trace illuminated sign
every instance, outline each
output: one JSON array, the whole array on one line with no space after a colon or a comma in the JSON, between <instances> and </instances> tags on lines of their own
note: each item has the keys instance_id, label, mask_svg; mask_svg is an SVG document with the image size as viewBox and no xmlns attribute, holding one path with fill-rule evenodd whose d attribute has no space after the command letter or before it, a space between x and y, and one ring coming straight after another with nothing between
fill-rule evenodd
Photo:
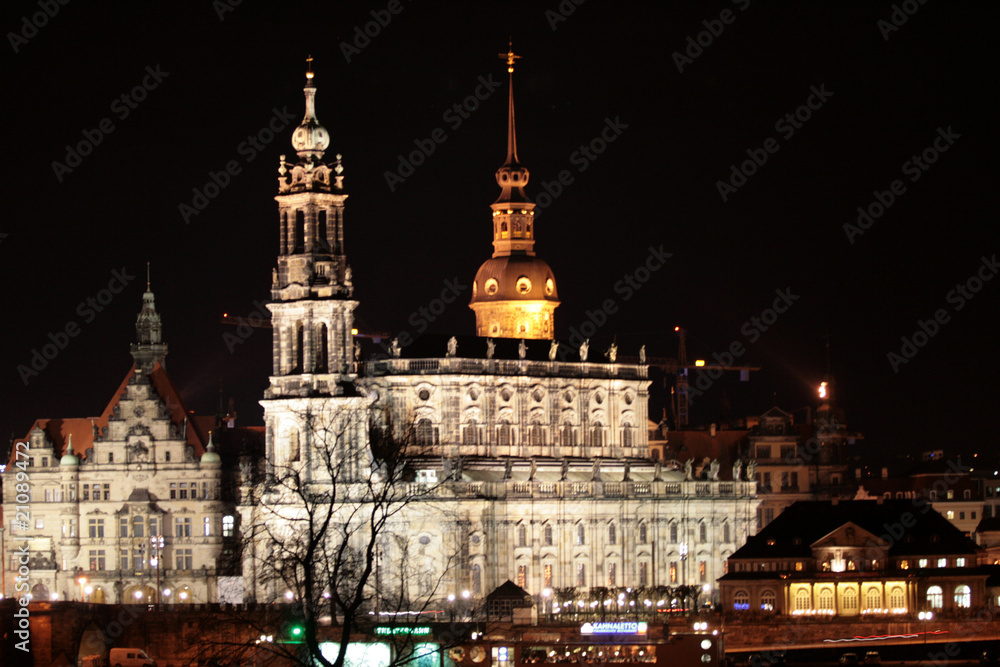
<instances>
[{"instance_id":1,"label":"illuminated sign","mask_svg":"<svg viewBox=\"0 0 1000 667\"><path fill-rule=\"evenodd\" d=\"M431 628L428 626L377 626L375 629L375 635L427 635L431 634Z\"/></svg>"},{"instance_id":2,"label":"illuminated sign","mask_svg":"<svg viewBox=\"0 0 1000 667\"><path fill-rule=\"evenodd\" d=\"M593 623L586 623L581 626L580 632L585 635L598 634L607 634L630 635L646 634L647 630L647 622L595 622Z\"/></svg>"}]
</instances>

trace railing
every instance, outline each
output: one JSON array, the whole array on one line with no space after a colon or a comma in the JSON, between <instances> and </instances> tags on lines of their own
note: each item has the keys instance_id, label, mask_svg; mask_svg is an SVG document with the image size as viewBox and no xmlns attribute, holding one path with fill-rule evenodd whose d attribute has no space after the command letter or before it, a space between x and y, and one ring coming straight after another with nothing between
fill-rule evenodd
<instances>
[{"instance_id":1,"label":"railing","mask_svg":"<svg viewBox=\"0 0 1000 667\"><path fill-rule=\"evenodd\" d=\"M417 373L422 374L469 374L588 377L636 379L645 379L649 376L647 367L637 365L582 362L548 362L494 359L476 359L443 357L426 359L405 359L397 358L380 360L365 366L374 376Z\"/></svg>"}]
</instances>

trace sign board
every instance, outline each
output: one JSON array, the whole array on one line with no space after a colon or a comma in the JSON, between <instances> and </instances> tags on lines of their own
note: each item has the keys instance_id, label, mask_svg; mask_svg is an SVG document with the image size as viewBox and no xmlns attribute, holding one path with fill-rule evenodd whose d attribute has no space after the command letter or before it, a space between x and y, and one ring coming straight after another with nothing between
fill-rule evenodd
<instances>
[{"instance_id":1,"label":"sign board","mask_svg":"<svg viewBox=\"0 0 1000 667\"><path fill-rule=\"evenodd\" d=\"M584 635L603 634L626 635L643 635L647 633L647 622L632 622L624 621L622 622L596 622L582 624L580 632Z\"/></svg>"},{"instance_id":2,"label":"sign board","mask_svg":"<svg viewBox=\"0 0 1000 667\"><path fill-rule=\"evenodd\" d=\"M430 626L377 626L375 629L375 635L404 635L419 636L432 634Z\"/></svg>"}]
</instances>

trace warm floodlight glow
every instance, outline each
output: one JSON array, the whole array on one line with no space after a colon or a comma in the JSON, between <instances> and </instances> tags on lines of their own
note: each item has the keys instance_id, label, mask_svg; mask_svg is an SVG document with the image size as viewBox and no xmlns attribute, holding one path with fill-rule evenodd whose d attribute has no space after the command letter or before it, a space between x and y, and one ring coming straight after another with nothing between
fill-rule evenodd
<instances>
[{"instance_id":1,"label":"warm floodlight glow","mask_svg":"<svg viewBox=\"0 0 1000 667\"><path fill-rule=\"evenodd\" d=\"M705 366L705 360L699 359L695 361L695 366L697 367L701 367Z\"/></svg>"},{"instance_id":2,"label":"warm floodlight glow","mask_svg":"<svg viewBox=\"0 0 1000 667\"><path fill-rule=\"evenodd\" d=\"M820 385L818 390L819 398L823 399L827 398L828 393L827 386L828 388L828 383L824 381Z\"/></svg>"}]
</instances>

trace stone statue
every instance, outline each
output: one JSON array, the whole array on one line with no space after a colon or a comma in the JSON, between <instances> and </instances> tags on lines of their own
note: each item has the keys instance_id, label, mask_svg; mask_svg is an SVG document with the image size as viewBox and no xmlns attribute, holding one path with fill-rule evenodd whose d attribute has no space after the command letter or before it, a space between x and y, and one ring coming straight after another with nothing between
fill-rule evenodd
<instances>
[{"instance_id":1,"label":"stone statue","mask_svg":"<svg viewBox=\"0 0 1000 667\"><path fill-rule=\"evenodd\" d=\"M504 479L512 479L512 473L513 463L512 458L508 456L505 462L505 466Z\"/></svg>"},{"instance_id":2,"label":"stone statue","mask_svg":"<svg viewBox=\"0 0 1000 667\"><path fill-rule=\"evenodd\" d=\"M617 345L613 342L609 348L605 351L604 356L609 359L609 363L615 363L617 356Z\"/></svg>"},{"instance_id":3,"label":"stone statue","mask_svg":"<svg viewBox=\"0 0 1000 667\"><path fill-rule=\"evenodd\" d=\"M560 481L565 481L568 479L569 467L569 459L563 458L561 466L561 470Z\"/></svg>"},{"instance_id":4,"label":"stone statue","mask_svg":"<svg viewBox=\"0 0 1000 667\"><path fill-rule=\"evenodd\" d=\"M624 465L623 476L623 481L627 482L630 481L630 462L626 461Z\"/></svg>"},{"instance_id":5,"label":"stone statue","mask_svg":"<svg viewBox=\"0 0 1000 667\"><path fill-rule=\"evenodd\" d=\"M662 470L662 464L660 460L657 460L654 465L654 481L659 481Z\"/></svg>"},{"instance_id":6,"label":"stone statue","mask_svg":"<svg viewBox=\"0 0 1000 667\"><path fill-rule=\"evenodd\" d=\"M755 480L755 475L757 463L755 459L751 459L747 464L746 471L746 480L751 481Z\"/></svg>"},{"instance_id":7,"label":"stone statue","mask_svg":"<svg viewBox=\"0 0 1000 667\"><path fill-rule=\"evenodd\" d=\"M447 357L455 357L457 353L457 340L455 336L452 336L447 343Z\"/></svg>"},{"instance_id":8,"label":"stone statue","mask_svg":"<svg viewBox=\"0 0 1000 667\"><path fill-rule=\"evenodd\" d=\"M639 352L639 364L646 364L646 349L645 345L641 345Z\"/></svg>"},{"instance_id":9,"label":"stone statue","mask_svg":"<svg viewBox=\"0 0 1000 667\"><path fill-rule=\"evenodd\" d=\"M526 343L523 338L520 342L518 350L519 359L525 359L526 357L527 348Z\"/></svg>"},{"instance_id":10,"label":"stone statue","mask_svg":"<svg viewBox=\"0 0 1000 667\"><path fill-rule=\"evenodd\" d=\"M350 285L352 282L352 270L349 265L345 267L344 276L344 283Z\"/></svg>"},{"instance_id":11,"label":"stone statue","mask_svg":"<svg viewBox=\"0 0 1000 667\"><path fill-rule=\"evenodd\" d=\"M550 342L550 347L548 357L550 361L555 361L558 352L559 346L558 341L554 340Z\"/></svg>"},{"instance_id":12,"label":"stone statue","mask_svg":"<svg viewBox=\"0 0 1000 667\"><path fill-rule=\"evenodd\" d=\"M601 481L601 461L599 458L595 460L593 466L592 481Z\"/></svg>"},{"instance_id":13,"label":"stone statue","mask_svg":"<svg viewBox=\"0 0 1000 667\"><path fill-rule=\"evenodd\" d=\"M272 270L272 284L277 285L278 281L278 272L276 268L275 268L273 269Z\"/></svg>"},{"instance_id":14,"label":"stone statue","mask_svg":"<svg viewBox=\"0 0 1000 667\"><path fill-rule=\"evenodd\" d=\"M715 481L719 480L720 462L716 459L712 459L709 465L709 479Z\"/></svg>"},{"instance_id":15,"label":"stone statue","mask_svg":"<svg viewBox=\"0 0 1000 667\"><path fill-rule=\"evenodd\" d=\"M487 338L487 359L492 359L494 355L495 351L495 344L492 338Z\"/></svg>"},{"instance_id":16,"label":"stone statue","mask_svg":"<svg viewBox=\"0 0 1000 667\"><path fill-rule=\"evenodd\" d=\"M529 481L534 481L537 471L537 462L534 456L531 460L529 472Z\"/></svg>"},{"instance_id":17,"label":"stone statue","mask_svg":"<svg viewBox=\"0 0 1000 667\"><path fill-rule=\"evenodd\" d=\"M398 338L393 338L391 342L391 353L393 358L399 358L401 353L401 348L398 341Z\"/></svg>"},{"instance_id":18,"label":"stone statue","mask_svg":"<svg viewBox=\"0 0 1000 667\"><path fill-rule=\"evenodd\" d=\"M586 362L589 350L589 338L580 344L579 350L580 362Z\"/></svg>"},{"instance_id":19,"label":"stone statue","mask_svg":"<svg viewBox=\"0 0 1000 667\"><path fill-rule=\"evenodd\" d=\"M732 475L733 481L740 481L741 477L742 469L742 461L737 458L733 465L732 470Z\"/></svg>"},{"instance_id":20,"label":"stone statue","mask_svg":"<svg viewBox=\"0 0 1000 667\"><path fill-rule=\"evenodd\" d=\"M692 459L688 459L684 464L684 474L686 480L691 480L693 477L693 463Z\"/></svg>"}]
</instances>

